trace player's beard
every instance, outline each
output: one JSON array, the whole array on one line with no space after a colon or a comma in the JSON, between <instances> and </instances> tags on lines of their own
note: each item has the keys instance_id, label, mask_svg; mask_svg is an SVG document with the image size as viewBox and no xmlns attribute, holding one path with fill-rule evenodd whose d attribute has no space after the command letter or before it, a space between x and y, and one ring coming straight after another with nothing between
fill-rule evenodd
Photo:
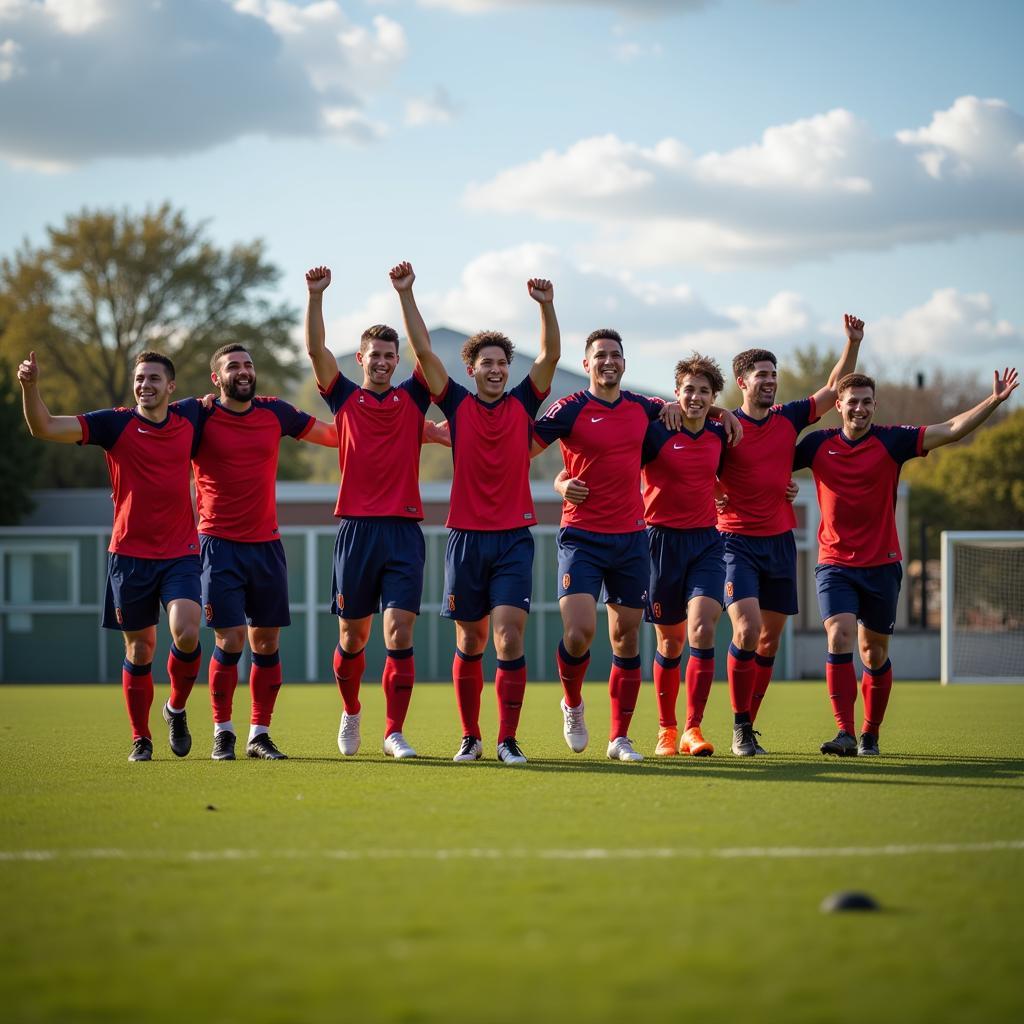
<instances>
[{"instance_id":1,"label":"player's beard","mask_svg":"<svg viewBox=\"0 0 1024 1024\"><path fill-rule=\"evenodd\" d=\"M256 393L256 388L257 382L255 372L251 376L251 382L241 385L237 379L233 379L225 383L224 388L226 397L232 400L242 402L250 401Z\"/></svg>"}]
</instances>

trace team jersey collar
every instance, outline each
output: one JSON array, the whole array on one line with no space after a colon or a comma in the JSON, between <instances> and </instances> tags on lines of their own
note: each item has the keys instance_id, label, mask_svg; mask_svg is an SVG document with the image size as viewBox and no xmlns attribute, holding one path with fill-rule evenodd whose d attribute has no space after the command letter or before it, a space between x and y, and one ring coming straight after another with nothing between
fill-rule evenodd
<instances>
[{"instance_id":1,"label":"team jersey collar","mask_svg":"<svg viewBox=\"0 0 1024 1024\"><path fill-rule=\"evenodd\" d=\"M602 405L607 408L612 409L622 402L623 398L621 390L618 398L614 402L609 402L598 397L588 388L585 392L589 399Z\"/></svg>"},{"instance_id":2,"label":"team jersey collar","mask_svg":"<svg viewBox=\"0 0 1024 1024\"><path fill-rule=\"evenodd\" d=\"M762 419L755 419L747 414L740 408L734 409L734 415L745 422L759 428L768 423L772 416L775 407L773 406L767 415Z\"/></svg>"},{"instance_id":3,"label":"team jersey collar","mask_svg":"<svg viewBox=\"0 0 1024 1024\"><path fill-rule=\"evenodd\" d=\"M508 393L507 391L493 401L489 402L481 398L478 393L473 392L472 396L480 405L489 410L493 410L508 398Z\"/></svg>"},{"instance_id":4,"label":"team jersey collar","mask_svg":"<svg viewBox=\"0 0 1024 1024\"><path fill-rule=\"evenodd\" d=\"M698 440L707 429L707 427L705 426L696 432L690 432L686 427L681 427L675 433L689 437L692 440Z\"/></svg>"},{"instance_id":5,"label":"team jersey collar","mask_svg":"<svg viewBox=\"0 0 1024 1024\"><path fill-rule=\"evenodd\" d=\"M171 421L171 407L169 405L167 415L164 420L157 422L140 415L136 408L131 408L132 415L138 420L148 426L158 429L162 429Z\"/></svg>"},{"instance_id":6,"label":"team jersey collar","mask_svg":"<svg viewBox=\"0 0 1024 1024\"><path fill-rule=\"evenodd\" d=\"M229 415L237 417L243 417L248 415L254 411L255 407L255 403L251 401L248 409L240 412L229 409L223 405L219 398L214 400L214 405L216 408Z\"/></svg>"},{"instance_id":7,"label":"team jersey collar","mask_svg":"<svg viewBox=\"0 0 1024 1024\"><path fill-rule=\"evenodd\" d=\"M396 387L391 386L387 391L379 393L364 387L359 387L361 392L375 399L381 403L391 395L397 391Z\"/></svg>"},{"instance_id":8,"label":"team jersey collar","mask_svg":"<svg viewBox=\"0 0 1024 1024\"><path fill-rule=\"evenodd\" d=\"M848 438L843 429L839 427L838 436L847 447L853 448L858 446L875 435L876 429L873 423L866 432L860 437L856 439L852 439Z\"/></svg>"}]
</instances>

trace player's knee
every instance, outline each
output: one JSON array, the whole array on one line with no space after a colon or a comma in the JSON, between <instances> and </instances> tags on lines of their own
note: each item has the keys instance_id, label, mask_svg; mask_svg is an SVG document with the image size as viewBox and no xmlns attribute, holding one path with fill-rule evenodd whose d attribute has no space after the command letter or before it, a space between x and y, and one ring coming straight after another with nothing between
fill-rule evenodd
<instances>
[{"instance_id":1,"label":"player's knee","mask_svg":"<svg viewBox=\"0 0 1024 1024\"><path fill-rule=\"evenodd\" d=\"M780 644L780 638L762 629L757 645L757 652L766 657L773 657L777 654Z\"/></svg>"},{"instance_id":2,"label":"player's knee","mask_svg":"<svg viewBox=\"0 0 1024 1024\"><path fill-rule=\"evenodd\" d=\"M755 624L747 620L742 620L734 627L733 644L743 650L753 650L757 645L758 640L760 636L760 623Z\"/></svg>"},{"instance_id":3,"label":"player's knee","mask_svg":"<svg viewBox=\"0 0 1024 1024\"><path fill-rule=\"evenodd\" d=\"M404 650L413 646L414 631L412 623L393 623L385 628L385 645L392 650Z\"/></svg>"},{"instance_id":4,"label":"player's knee","mask_svg":"<svg viewBox=\"0 0 1024 1024\"><path fill-rule=\"evenodd\" d=\"M279 648L279 638L274 632L273 634L255 635L251 638L250 645L253 653L264 655L273 655Z\"/></svg>"},{"instance_id":5,"label":"player's knee","mask_svg":"<svg viewBox=\"0 0 1024 1024\"><path fill-rule=\"evenodd\" d=\"M151 664L155 655L155 646L152 642L141 639L125 640L126 659L133 665L144 665Z\"/></svg>"},{"instance_id":6,"label":"player's knee","mask_svg":"<svg viewBox=\"0 0 1024 1024\"><path fill-rule=\"evenodd\" d=\"M852 652L855 639L854 631L845 624L834 623L827 626L828 649L832 653L847 653Z\"/></svg>"},{"instance_id":7,"label":"player's knee","mask_svg":"<svg viewBox=\"0 0 1024 1024\"><path fill-rule=\"evenodd\" d=\"M216 645L226 652L233 653L241 652L244 646L245 640L245 627L239 627L236 629L216 630Z\"/></svg>"},{"instance_id":8,"label":"player's knee","mask_svg":"<svg viewBox=\"0 0 1024 1024\"><path fill-rule=\"evenodd\" d=\"M639 626L633 627L620 627L615 628L611 633L610 638L613 653L621 657L634 657L639 651Z\"/></svg>"},{"instance_id":9,"label":"player's knee","mask_svg":"<svg viewBox=\"0 0 1024 1024\"><path fill-rule=\"evenodd\" d=\"M683 650L684 644L681 638L673 637L661 637L658 642L657 648L662 657L671 659L681 657Z\"/></svg>"},{"instance_id":10,"label":"player's knee","mask_svg":"<svg viewBox=\"0 0 1024 1024\"><path fill-rule=\"evenodd\" d=\"M704 649L710 648L714 646L715 638L715 627L711 623L699 621L690 628L688 636L689 643L691 648Z\"/></svg>"},{"instance_id":11,"label":"player's knee","mask_svg":"<svg viewBox=\"0 0 1024 1024\"><path fill-rule=\"evenodd\" d=\"M191 623L179 624L172 633L172 638L175 645L178 649L185 653L190 653L195 650L199 643L199 626Z\"/></svg>"},{"instance_id":12,"label":"player's knee","mask_svg":"<svg viewBox=\"0 0 1024 1024\"><path fill-rule=\"evenodd\" d=\"M859 652L862 663L868 668L875 670L881 668L888 656L888 653L884 646L875 642L862 641L859 648Z\"/></svg>"},{"instance_id":13,"label":"player's knee","mask_svg":"<svg viewBox=\"0 0 1024 1024\"><path fill-rule=\"evenodd\" d=\"M502 660L513 660L523 656L523 630L517 626L507 625L495 626L494 633L494 641L497 657Z\"/></svg>"},{"instance_id":14,"label":"player's knee","mask_svg":"<svg viewBox=\"0 0 1024 1024\"><path fill-rule=\"evenodd\" d=\"M567 626L564 632L564 644L569 653L575 657L583 656L590 648L594 637L595 629L573 624Z\"/></svg>"}]
</instances>

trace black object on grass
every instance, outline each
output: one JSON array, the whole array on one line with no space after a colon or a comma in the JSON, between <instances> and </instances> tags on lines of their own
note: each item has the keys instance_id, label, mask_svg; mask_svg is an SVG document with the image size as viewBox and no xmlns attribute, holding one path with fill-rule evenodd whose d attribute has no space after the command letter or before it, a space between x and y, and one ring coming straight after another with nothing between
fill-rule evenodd
<instances>
[{"instance_id":1,"label":"black object on grass","mask_svg":"<svg viewBox=\"0 0 1024 1024\"><path fill-rule=\"evenodd\" d=\"M821 911L828 913L842 911L879 911L879 905L872 897L865 893L853 891L840 891L827 896L821 904Z\"/></svg>"}]
</instances>

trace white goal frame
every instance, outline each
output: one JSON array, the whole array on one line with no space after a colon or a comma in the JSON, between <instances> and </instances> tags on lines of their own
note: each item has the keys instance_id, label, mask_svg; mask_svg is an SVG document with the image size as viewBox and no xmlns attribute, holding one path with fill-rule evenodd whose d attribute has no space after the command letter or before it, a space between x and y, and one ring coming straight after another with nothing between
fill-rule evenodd
<instances>
[{"instance_id":1,"label":"white goal frame","mask_svg":"<svg viewBox=\"0 0 1024 1024\"><path fill-rule=\"evenodd\" d=\"M956 675L953 670L952 644L954 639L953 618L954 571L952 554L954 543L961 541L997 545L1008 542L1019 542L1024 545L1024 531L943 531L941 535L941 600L942 606L941 627L940 678L942 684L970 684L985 683L1024 684L1024 663L1016 676L990 676Z\"/></svg>"}]
</instances>

